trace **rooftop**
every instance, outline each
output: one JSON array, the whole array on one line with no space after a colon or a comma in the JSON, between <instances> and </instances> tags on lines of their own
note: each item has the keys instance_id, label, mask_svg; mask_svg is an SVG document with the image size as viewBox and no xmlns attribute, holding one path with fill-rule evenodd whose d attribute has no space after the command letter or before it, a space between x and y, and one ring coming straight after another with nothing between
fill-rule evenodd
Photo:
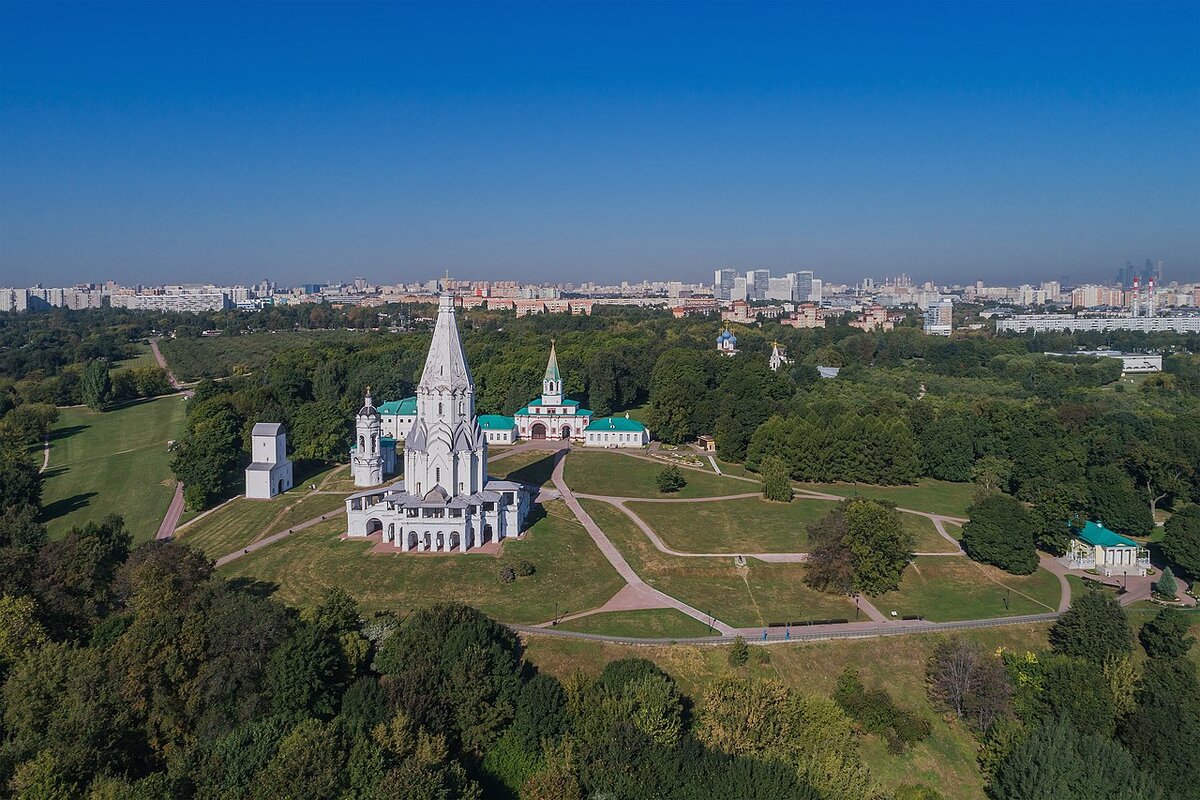
<instances>
[{"instance_id":1,"label":"rooftop","mask_svg":"<svg viewBox=\"0 0 1200 800\"><path fill-rule=\"evenodd\" d=\"M634 420L623 417L608 417L592 421L585 430L589 432L594 431L601 431L642 432L646 430L643 424Z\"/></svg>"},{"instance_id":2,"label":"rooftop","mask_svg":"<svg viewBox=\"0 0 1200 800\"><path fill-rule=\"evenodd\" d=\"M417 404L417 398L414 396L399 400L388 401L377 406L378 411L382 414L405 416L412 416L416 414Z\"/></svg>"},{"instance_id":3,"label":"rooftop","mask_svg":"<svg viewBox=\"0 0 1200 800\"><path fill-rule=\"evenodd\" d=\"M1076 532L1076 538L1092 546L1115 547L1138 547L1137 542L1108 529L1098 522L1088 521L1080 531Z\"/></svg>"},{"instance_id":4,"label":"rooftop","mask_svg":"<svg viewBox=\"0 0 1200 800\"><path fill-rule=\"evenodd\" d=\"M485 430L510 430L516 427L515 419L513 417L500 415L492 415L479 415L477 419L481 428Z\"/></svg>"}]
</instances>

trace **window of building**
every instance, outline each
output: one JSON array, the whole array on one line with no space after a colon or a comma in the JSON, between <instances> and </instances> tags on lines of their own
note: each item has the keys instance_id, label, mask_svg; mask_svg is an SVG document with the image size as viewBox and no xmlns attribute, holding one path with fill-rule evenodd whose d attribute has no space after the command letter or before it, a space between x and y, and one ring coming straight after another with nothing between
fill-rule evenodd
<instances>
[{"instance_id":1,"label":"window of building","mask_svg":"<svg viewBox=\"0 0 1200 800\"><path fill-rule=\"evenodd\" d=\"M435 469L435 478L436 482L440 483L441 481L441 476L440 467L439 467Z\"/></svg>"}]
</instances>

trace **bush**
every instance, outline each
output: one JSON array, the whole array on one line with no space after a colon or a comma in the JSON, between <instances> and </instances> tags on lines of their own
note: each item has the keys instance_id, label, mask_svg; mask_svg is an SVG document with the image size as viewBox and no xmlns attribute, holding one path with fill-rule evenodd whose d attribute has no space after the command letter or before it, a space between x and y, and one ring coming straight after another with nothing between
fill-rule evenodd
<instances>
[{"instance_id":1,"label":"bush","mask_svg":"<svg viewBox=\"0 0 1200 800\"><path fill-rule=\"evenodd\" d=\"M499 569L498 574L499 579L502 584L512 584L516 579L516 573L513 567L508 565L504 565Z\"/></svg>"},{"instance_id":2,"label":"bush","mask_svg":"<svg viewBox=\"0 0 1200 800\"><path fill-rule=\"evenodd\" d=\"M1164 569L1154 587L1155 591L1161 596L1168 599L1175 599L1178 592L1178 585L1169 566Z\"/></svg>"},{"instance_id":3,"label":"bush","mask_svg":"<svg viewBox=\"0 0 1200 800\"><path fill-rule=\"evenodd\" d=\"M761 487L764 499L781 502L790 502L793 497L793 490L791 485L788 465L783 459L775 456L767 456L762 459L760 468L762 477Z\"/></svg>"},{"instance_id":4,"label":"bush","mask_svg":"<svg viewBox=\"0 0 1200 800\"><path fill-rule=\"evenodd\" d=\"M745 665L749 659L749 649L744 638L738 635L730 646L728 653L728 661L731 666L738 667Z\"/></svg>"},{"instance_id":5,"label":"bush","mask_svg":"<svg viewBox=\"0 0 1200 800\"><path fill-rule=\"evenodd\" d=\"M659 492L664 493L674 493L685 487L687 483L682 473L677 466L670 466L660 472L656 478L656 485Z\"/></svg>"},{"instance_id":6,"label":"bush","mask_svg":"<svg viewBox=\"0 0 1200 800\"><path fill-rule=\"evenodd\" d=\"M859 678L857 670L848 667L838 679L832 699L867 732L882 736L888 741L888 749L895 754L903 753L908 745L927 738L931 733L932 728L929 720L915 713L898 708L886 689L878 688L867 690Z\"/></svg>"},{"instance_id":7,"label":"bush","mask_svg":"<svg viewBox=\"0 0 1200 800\"><path fill-rule=\"evenodd\" d=\"M517 576L526 577L533 575L536 570L534 565L530 561L522 559L517 565L516 570Z\"/></svg>"}]
</instances>

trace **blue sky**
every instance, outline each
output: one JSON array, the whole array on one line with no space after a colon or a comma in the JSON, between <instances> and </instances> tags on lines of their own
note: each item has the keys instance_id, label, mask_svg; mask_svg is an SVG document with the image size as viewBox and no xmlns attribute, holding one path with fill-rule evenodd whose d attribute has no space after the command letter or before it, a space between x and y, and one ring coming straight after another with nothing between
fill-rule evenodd
<instances>
[{"instance_id":1,"label":"blue sky","mask_svg":"<svg viewBox=\"0 0 1200 800\"><path fill-rule=\"evenodd\" d=\"M919 279L1013 281L1043 278L1110 279L1126 260L1163 259L1168 278L1200 280L1200 4L552 4L24 4L0 3L0 284L190 280L303 282L360 275L387 282L423 279L446 270L460 277L582 280L661 278L710 280L713 267L811 268L832 281L907 272Z\"/></svg>"}]
</instances>

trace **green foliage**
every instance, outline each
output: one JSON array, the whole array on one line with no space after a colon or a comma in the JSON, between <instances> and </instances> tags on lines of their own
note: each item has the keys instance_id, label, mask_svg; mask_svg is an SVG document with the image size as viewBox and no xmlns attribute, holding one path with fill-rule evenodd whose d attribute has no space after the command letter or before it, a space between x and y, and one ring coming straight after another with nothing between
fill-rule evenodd
<instances>
[{"instance_id":1,"label":"green foliage","mask_svg":"<svg viewBox=\"0 0 1200 800\"><path fill-rule=\"evenodd\" d=\"M300 406L292 416L290 441L294 442L294 458L330 462L344 461L351 442L351 426L343 409L336 403L329 401L316 401Z\"/></svg>"},{"instance_id":2,"label":"green foliage","mask_svg":"<svg viewBox=\"0 0 1200 800\"><path fill-rule=\"evenodd\" d=\"M1032 574L1037 568L1038 562L1035 545L1036 523L1031 514L1012 496L997 493L985 496L969 509L969 520L963 527L962 545L968 556L977 561L993 565L1013 574L1025 575Z\"/></svg>"},{"instance_id":3,"label":"green foliage","mask_svg":"<svg viewBox=\"0 0 1200 800\"><path fill-rule=\"evenodd\" d=\"M235 492L240 485L240 475L243 421L233 408L229 398L219 393L206 400L202 399L202 392L198 389L188 408L187 431L171 463L172 469L185 486L185 500L189 509L200 510Z\"/></svg>"},{"instance_id":4,"label":"green foliage","mask_svg":"<svg viewBox=\"0 0 1200 800\"><path fill-rule=\"evenodd\" d=\"M1178 609L1164 608L1159 611L1156 616L1144 624L1138 634L1140 642L1150 658L1177 658L1185 656L1195 642L1195 638L1189 635L1190 628L1189 617Z\"/></svg>"},{"instance_id":5,"label":"green foliage","mask_svg":"<svg viewBox=\"0 0 1200 800\"><path fill-rule=\"evenodd\" d=\"M760 472L762 476L761 486L764 499L780 502L791 502L793 495L793 489L791 485L787 463L781 458L774 456L767 456L760 461Z\"/></svg>"},{"instance_id":6,"label":"green foliage","mask_svg":"<svg viewBox=\"0 0 1200 800\"><path fill-rule=\"evenodd\" d=\"M1154 590L1161 596L1170 599L1175 599L1178 592L1178 585L1171 569L1168 565L1163 570L1158 579L1154 585Z\"/></svg>"},{"instance_id":7,"label":"green foliage","mask_svg":"<svg viewBox=\"0 0 1200 800\"><path fill-rule=\"evenodd\" d=\"M278 647L271 655L265 674L266 685L271 697L271 709L282 718L297 721L312 717L328 719L334 715L337 700L346 684L349 670L342 651L335 638L326 631L312 625L302 625L293 636Z\"/></svg>"},{"instance_id":8,"label":"green foliage","mask_svg":"<svg viewBox=\"0 0 1200 800\"><path fill-rule=\"evenodd\" d=\"M1092 518L1100 521L1107 527L1121 533L1139 536L1148 536L1153 528L1153 520L1148 506L1138 494L1131 478L1116 466L1100 466L1088 471L1089 511Z\"/></svg>"},{"instance_id":9,"label":"green foliage","mask_svg":"<svg viewBox=\"0 0 1200 800\"><path fill-rule=\"evenodd\" d=\"M816 588L826 591L881 594L898 586L902 572L912 558L913 534L902 526L895 508L887 503L853 496L844 501L823 519L809 526L810 555L805 581Z\"/></svg>"},{"instance_id":10,"label":"green foliage","mask_svg":"<svg viewBox=\"0 0 1200 800\"><path fill-rule=\"evenodd\" d=\"M1135 711L1123 720L1118 731L1118 737L1142 769L1153 775L1171 798L1185 798L1193 795L1200 775L1200 761L1197 757L1194 744L1200 732L1200 687L1194 663L1182 657L1155 657L1148 661L1137 693Z\"/></svg>"},{"instance_id":11,"label":"green foliage","mask_svg":"<svg viewBox=\"0 0 1200 800\"><path fill-rule=\"evenodd\" d=\"M745 665L749 659L749 649L744 638L738 635L729 647L727 660L730 665L734 667L739 667Z\"/></svg>"},{"instance_id":12,"label":"green foliage","mask_svg":"<svg viewBox=\"0 0 1200 800\"><path fill-rule=\"evenodd\" d=\"M83 371L80 383L80 393L83 403L93 410L102 410L110 400L111 386L109 375L109 365L105 359L92 359L86 366Z\"/></svg>"},{"instance_id":13,"label":"green foliage","mask_svg":"<svg viewBox=\"0 0 1200 800\"><path fill-rule=\"evenodd\" d=\"M1100 666L1108 659L1128 656L1132 649L1132 634L1125 610L1109 595L1100 591L1085 591L1075 596L1069 610L1058 619L1051 629L1049 637L1055 652L1086 659Z\"/></svg>"},{"instance_id":14,"label":"green foliage","mask_svg":"<svg viewBox=\"0 0 1200 800\"><path fill-rule=\"evenodd\" d=\"M18 507L28 506L35 509L39 507L42 494L42 479L36 468L26 460L0 460L0 510L6 511Z\"/></svg>"},{"instance_id":15,"label":"green foliage","mask_svg":"<svg viewBox=\"0 0 1200 800\"><path fill-rule=\"evenodd\" d=\"M677 466L672 465L664 469L657 474L655 481L656 487L660 493L673 493L679 491L687 485L686 480L681 471Z\"/></svg>"},{"instance_id":16,"label":"green foliage","mask_svg":"<svg viewBox=\"0 0 1200 800\"><path fill-rule=\"evenodd\" d=\"M1137 769L1130 754L1118 744L1104 737L1080 732L1065 721L1048 721L1033 728L1025 739L1016 744L998 768L989 787L989 796L995 800L1029 800L1033 798L1052 798L1064 800L1093 800L1100 797L1133 800L1154 800L1159 796L1151 778Z\"/></svg>"},{"instance_id":17,"label":"green foliage","mask_svg":"<svg viewBox=\"0 0 1200 800\"><path fill-rule=\"evenodd\" d=\"M901 753L910 745L929 737L932 729L929 720L921 715L898 708L889 693L884 688L865 689L855 668L847 668L838 678L833 697L839 706L866 731L887 738L890 752Z\"/></svg>"},{"instance_id":18,"label":"green foliage","mask_svg":"<svg viewBox=\"0 0 1200 800\"><path fill-rule=\"evenodd\" d=\"M1166 522L1164 526L1163 551L1171 561L1193 577L1200 576L1200 504L1192 504L1174 513Z\"/></svg>"}]
</instances>

